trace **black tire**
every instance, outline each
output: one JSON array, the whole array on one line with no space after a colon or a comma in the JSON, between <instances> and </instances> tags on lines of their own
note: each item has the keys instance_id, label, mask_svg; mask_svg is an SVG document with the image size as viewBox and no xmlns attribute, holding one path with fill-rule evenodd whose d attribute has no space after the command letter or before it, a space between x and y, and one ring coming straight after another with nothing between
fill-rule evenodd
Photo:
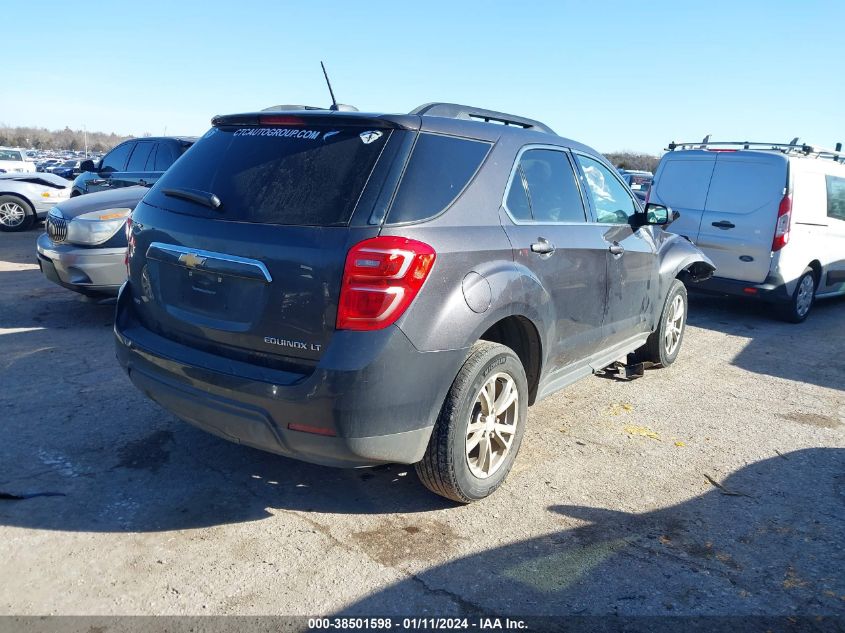
<instances>
[{"instance_id":1,"label":"black tire","mask_svg":"<svg viewBox=\"0 0 845 633\"><path fill-rule=\"evenodd\" d=\"M461 503L468 503L488 497L502 484L510 470L519 450L527 418L528 388L524 368L515 353L509 347L481 340L474 345L448 392L422 461L416 464L416 471L423 484L434 493ZM476 402L483 386L500 374L510 377L516 389L517 399L512 410L516 416L515 428L509 448L500 459L498 467L485 478L480 478L472 472L467 453L467 436L471 418L480 420L483 415Z\"/></svg>"},{"instance_id":2,"label":"black tire","mask_svg":"<svg viewBox=\"0 0 845 633\"><path fill-rule=\"evenodd\" d=\"M781 318L786 321L792 323L801 323L806 319L810 312L815 301L815 295L817 283L814 271L808 267L804 271L799 279L792 296L789 302L780 306L779 310Z\"/></svg>"},{"instance_id":3,"label":"black tire","mask_svg":"<svg viewBox=\"0 0 845 633\"><path fill-rule=\"evenodd\" d=\"M649 336L645 344L634 352L635 362L649 362L667 367L675 361L681 348L685 331L686 319L688 311L688 303L687 290L681 281L675 279L672 283L663 308L657 329ZM677 307L676 300L680 301L683 311L680 322L680 332L675 340L674 346L670 347L667 343L667 333L673 316L677 316L673 312ZM673 324L677 327L677 321Z\"/></svg>"},{"instance_id":4,"label":"black tire","mask_svg":"<svg viewBox=\"0 0 845 633\"><path fill-rule=\"evenodd\" d=\"M29 230L34 224L36 217L34 210L27 200L11 195L2 195L0 198L0 231L7 232L17 232ZM19 222L12 220L8 214L13 212L17 210L23 214Z\"/></svg>"}]
</instances>

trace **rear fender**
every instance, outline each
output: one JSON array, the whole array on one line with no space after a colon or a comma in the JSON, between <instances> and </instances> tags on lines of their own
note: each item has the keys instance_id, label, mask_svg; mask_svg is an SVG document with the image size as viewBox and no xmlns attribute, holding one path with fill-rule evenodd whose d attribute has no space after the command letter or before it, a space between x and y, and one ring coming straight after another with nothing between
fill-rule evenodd
<instances>
[{"instance_id":1,"label":"rear fender","mask_svg":"<svg viewBox=\"0 0 845 633\"><path fill-rule=\"evenodd\" d=\"M435 292L436 303L421 297L424 301L414 304L409 311L409 318L404 317L397 323L418 350L432 351L468 348L495 323L509 316L522 316L530 320L538 330L543 350L548 336L547 325L554 322L553 303L545 289L531 271L508 260L501 260L475 266L471 272L445 292ZM420 313L424 313L424 318L420 318Z\"/></svg>"}]
</instances>

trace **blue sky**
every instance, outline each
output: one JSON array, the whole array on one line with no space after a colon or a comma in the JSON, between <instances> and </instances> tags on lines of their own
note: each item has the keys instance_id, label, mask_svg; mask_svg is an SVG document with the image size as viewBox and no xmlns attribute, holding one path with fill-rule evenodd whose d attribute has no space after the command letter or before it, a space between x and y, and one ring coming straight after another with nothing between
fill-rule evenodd
<instances>
[{"instance_id":1,"label":"blue sky","mask_svg":"<svg viewBox=\"0 0 845 633\"><path fill-rule=\"evenodd\" d=\"M455 101L520 114L543 120L560 133L606 152L625 149L658 153L671 140L697 140L710 132L714 139L788 141L794 136L826 146L845 139L845 83L841 72L845 2L784 1L636 2L461 2L331 2L147 0L130 3L0 0L5 52L0 72L0 123L136 134L197 134L206 130L214 114L255 110L278 103L329 104L318 61L325 60L338 100L368 111L405 112L427 101Z\"/></svg>"}]
</instances>

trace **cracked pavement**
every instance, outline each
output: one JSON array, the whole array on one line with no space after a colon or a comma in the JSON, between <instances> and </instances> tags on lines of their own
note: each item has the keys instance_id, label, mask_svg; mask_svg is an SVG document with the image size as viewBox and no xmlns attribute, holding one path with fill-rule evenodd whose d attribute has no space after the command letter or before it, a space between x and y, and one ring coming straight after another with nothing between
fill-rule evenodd
<instances>
[{"instance_id":1,"label":"cracked pavement","mask_svg":"<svg viewBox=\"0 0 845 633\"><path fill-rule=\"evenodd\" d=\"M469 507L458 506L427 493L410 467L393 465L363 470L335 470L305 464L231 444L178 421L140 394L114 361L111 325L113 306L96 304L46 281L35 264L35 232L0 235L0 491L12 494L61 493L22 500L0 500L0 554L5 582L0 583L0 614L298 614L423 615L592 614L845 615L845 300L820 303L806 324L795 326L772 320L765 306L722 298L692 297L689 326L679 361L669 370L651 370L633 382L591 377L530 408L526 437L513 472L495 496Z\"/></svg>"}]
</instances>

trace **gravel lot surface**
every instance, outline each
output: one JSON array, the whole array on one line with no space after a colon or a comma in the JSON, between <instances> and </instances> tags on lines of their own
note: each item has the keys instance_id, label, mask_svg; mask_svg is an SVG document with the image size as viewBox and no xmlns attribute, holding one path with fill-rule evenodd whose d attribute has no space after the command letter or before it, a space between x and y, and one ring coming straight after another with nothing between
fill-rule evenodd
<instances>
[{"instance_id":1,"label":"gravel lot surface","mask_svg":"<svg viewBox=\"0 0 845 633\"><path fill-rule=\"evenodd\" d=\"M803 326L774 321L766 306L719 298L692 297L689 325L680 358L670 370L651 370L633 382L591 377L531 408L527 432L514 472L493 498L464 508L427 493L410 467L388 466L365 470L336 470L304 464L232 444L181 423L139 393L120 370L113 353L111 306L92 302L44 280L35 261L35 232L0 235L0 491L11 494L61 493L22 500L0 499L0 614L512 614L845 614L845 300L822 302Z\"/></svg>"}]
</instances>

